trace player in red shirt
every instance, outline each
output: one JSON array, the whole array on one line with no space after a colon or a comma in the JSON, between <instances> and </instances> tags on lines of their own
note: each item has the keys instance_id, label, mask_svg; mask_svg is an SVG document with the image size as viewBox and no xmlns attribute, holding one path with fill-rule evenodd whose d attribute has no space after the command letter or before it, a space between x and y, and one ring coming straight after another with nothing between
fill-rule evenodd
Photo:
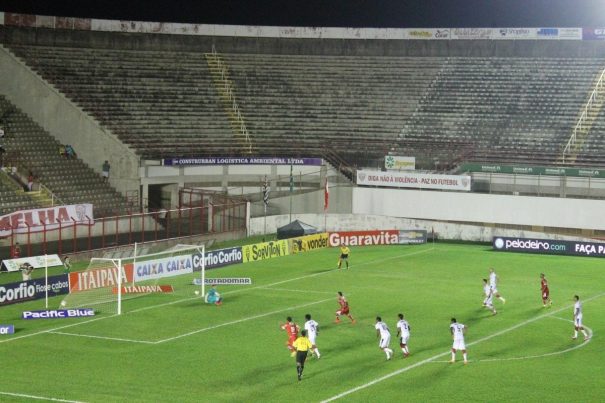
<instances>
[{"instance_id":1,"label":"player in red shirt","mask_svg":"<svg viewBox=\"0 0 605 403\"><path fill-rule=\"evenodd\" d=\"M291 317L287 317L287 322L281 326L281 329L286 331L288 335L288 340L286 343L288 349L293 357L296 353L296 350L293 345L294 342L297 338L300 327L293 321Z\"/></svg>"},{"instance_id":2,"label":"player in red shirt","mask_svg":"<svg viewBox=\"0 0 605 403\"><path fill-rule=\"evenodd\" d=\"M340 309L334 314L336 314L336 318L335 323L339 323L340 321L340 317L341 315L345 315L350 319L352 323L356 323L354 319L349 312L349 306L348 302L344 296L343 295L341 291L337 291L338 297L338 303L340 307Z\"/></svg>"},{"instance_id":3,"label":"player in red shirt","mask_svg":"<svg viewBox=\"0 0 605 403\"><path fill-rule=\"evenodd\" d=\"M552 300L550 299L549 292L548 282L543 273L540 274L541 282L541 292L543 304L544 307L547 307L547 301L549 308L552 304Z\"/></svg>"},{"instance_id":4,"label":"player in red shirt","mask_svg":"<svg viewBox=\"0 0 605 403\"><path fill-rule=\"evenodd\" d=\"M20 242L16 242L13 247L11 253L11 258L16 259L21 257L21 249L19 243Z\"/></svg>"}]
</instances>

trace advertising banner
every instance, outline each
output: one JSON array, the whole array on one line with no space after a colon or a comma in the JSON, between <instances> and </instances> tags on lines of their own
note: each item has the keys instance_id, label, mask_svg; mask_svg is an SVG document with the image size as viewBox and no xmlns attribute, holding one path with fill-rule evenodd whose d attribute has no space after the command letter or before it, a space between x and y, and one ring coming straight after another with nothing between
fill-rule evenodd
<instances>
[{"instance_id":1,"label":"advertising banner","mask_svg":"<svg viewBox=\"0 0 605 403\"><path fill-rule=\"evenodd\" d=\"M578 241L555 240L528 238L498 237L493 237L493 247L495 251L514 252L522 252L542 254L570 255L579 256L605 257L605 243L601 243Z\"/></svg>"},{"instance_id":2,"label":"advertising banner","mask_svg":"<svg viewBox=\"0 0 605 403\"><path fill-rule=\"evenodd\" d=\"M0 335L14 334L14 325L7 325L1 324L0 327Z\"/></svg>"},{"instance_id":3,"label":"advertising banner","mask_svg":"<svg viewBox=\"0 0 605 403\"><path fill-rule=\"evenodd\" d=\"M242 247L231 247L233 248L228 248L210 251L206 251L205 262L205 268L206 270L239 263L243 263L243 258ZM193 254L193 271L201 271L202 267L201 254Z\"/></svg>"},{"instance_id":4,"label":"advertising banner","mask_svg":"<svg viewBox=\"0 0 605 403\"><path fill-rule=\"evenodd\" d=\"M411 188L434 189L460 191L471 191L471 177L466 175L448 175L425 173L385 172L379 171L357 170L357 185L403 188Z\"/></svg>"},{"instance_id":5,"label":"advertising banner","mask_svg":"<svg viewBox=\"0 0 605 403\"><path fill-rule=\"evenodd\" d=\"M495 37L498 32L496 28L453 28L451 31L451 39L474 40L479 40L492 39L492 37Z\"/></svg>"},{"instance_id":6,"label":"advertising banner","mask_svg":"<svg viewBox=\"0 0 605 403\"><path fill-rule=\"evenodd\" d=\"M48 267L59 266L64 265L58 255L54 254L53 255L26 257L14 259L7 259L2 261L3 264L7 271L18 271L23 264L27 263L35 269L45 267L45 264L47 261Z\"/></svg>"},{"instance_id":7,"label":"advertising banner","mask_svg":"<svg viewBox=\"0 0 605 403\"><path fill-rule=\"evenodd\" d=\"M582 32L582 38L585 40L605 40L605 28L584 28Z\"/></svg>"},{"instance_id":8,"label":"advertising banner","mask_svg":"<svg viewBox=\"0 0 605 403\"><path fill-rule=\"evenodd\" d=\"M535 175L558 176L586 177L597 178L605 178L605 170L593 168L578 168L556 167L522 166L517 166L493 164L465 163L460 167L459 172L482 172L493 173L512 174Z\"/></svg>"},{"instance_id":9,"label":"advertising banner","mask_svg":"<svg viewBox=\"0 0 605 403\"><path fill-rule=\"evenodd\" d=\"M0 306L45 298L46 294L46 280L43 278L36 279L20 282L5 284L0 285ZM62 294L69 294L69 281L67 273L48 277L48 296L51 297Z\"/></svg>"},{"instance_id":10,"label":"advertising banner","mask_svg":"<svg viewBox=\"0 0 605 403\"><path fill-rule=\"evenodd\" d=\"M385 158L385 168L388 170L415 170L415 157L396 156L387 155Z\"/></svg>"},{"instance_id":11,"label":"advertising banner","mask_svg":"<svg viewBox=\"0 0 605 403\"><path fill-rule=\"evenodd\" d=\"M131 294L154 293L172 293L173 289L172 285L133 285L131 286L122 287L121 292L123 294ZM112 290L112 294L117 294L119 289L115 286Z\"/></svg>"},{"instance_id":12,"label":"advertising banner","mask_svg":"<svg viewBox=\"0 0 605 403\"><path fill-rule=\"evenodd\" d=\"M315 234L299 237L288 239L290 251L294 254L308 251L328 247L328 233L318 233L320 234Z\"/></svg>"},{"instance_id":13,"label":"advertising banner","mask_svg":"<svg viewBox=\"0 0 605 403\"><path fill-rule=\"evenodd\" d=\"M399 244L399 230L371 230L369 231L358 231L336 232L329 232L329 245L332 247L343 245L354 246L381 245Z\"/></svg>"},{"instance_id":14,"label":"advertising banner","mask_svg":"<svg viewBox=\"0 0 605 403\"><path fill-rule=\"evenodd\" d=\"M500 28L494 31L495 35L491 39L512 40L529 40L536 39L537 35L537 31L536 28Z\"/></svg>"},{"instance_id":15,"label":"advertising banner","mask_svg":"<svg viewBox=\"0 0 605 403\"><path fill-rule=\"evenodd\" d=\"M118 286L118 269L112 266L110 267L94 269L86 271L69 273L69 277L70 293L82 291L86 291L98 288ZM120 274L122 278L121 281L123 284L128 283L132 283L133 279L133 264L125 264L122 269Z\"/></svg>"},{"instance_id":16,"label":"advertising banner","mask_svg":"<svg viewBox=\"0 0 605 403\"><path fill-rule=\"evenodd\" d=\"M280 241L275 241L246 245L242 247L243 257L243 263L256 261L289 255L288 240L278 240Z\"/></svg>"},{"instance_id":17,"label":"advertising banner","mask_svg":"<svg viewBox=\"0 0 605 403\"><path fill-rule=\"evenodd\" d=\"M77 308L75 309L53 310L23 311L22 315L22 319L63 319L67 318L88 317L95 316L94 310L90 308Z\"/></svg>"},{"instance_id":18,"label":"advertising banner","mask_svg":"<svg viewBox=\"0 0 605 403\"><path fill-rule=\"evenodd\" d=\"M312 166L321 166L323 161L321 158L306 158L274 157L185 157L183 158L173 158L163 159L163 165L175 166L180 165L294 165L299 166L303 165Z\"/></svg>"},{"instance_id":19,"label":"advertising banner","mask_svg":"<svg viewBox=\"0 0 605 403\"><path fill-rule=\"evenodd\" d=\"M251 278L204 278L204 285L251 285L252 283ZM194 284L201 285L201 279L194 279Z\"/></svg>"},{"instance_id":20,"label":"advertising banner","mask_svg":"<svg viewBox=\"0 0 605 403\"><path fill-rule=\"evenodd\" d=\"M558 28L559 32L559 39L562 40L582 40L583 38L583 29L581 28Z\"/></svg>"},{"instance_id":21,"label":"advertising banner","mask_svg":"<svg viewBox=\"0 0 605 403\"><path fill-rule=\"evenodd\" d=\"M404 39L429 40L439 40L450 39L450 29L446 28L434 28L430 29L420 28L416 28L412 29L404 29Z\"/></svg>"},{"instance_id":22,"label":"advertising banner","mask_svg":"<svg viewBox=\"0 0 605 403\"><path fill-rule=\"evenodd\" d=\"M60 225L65 226L72 226L74 223L79 224L93 224L93 204L79 204L75 205L56 206L45 208L18 211L7 215L0 216L0 237L11 236L11 227L13 233L39 232L40 231L59 228Z\"/></svg>"},{"instance_id":23,"label":"advertising banner","mask_svg":"<svg viewBox=\"0 0 605 403\"><path fill-rule=\"evenodd\" d=\"M559 29L557 28L538 28L536 34L537 35L537 39L543 40L547 40L551 39L555 40L559 39Z\"/></svg>"},{"instance_id":24,"label":"advertising banner","mask_svg":"<svg viewBox=\"0 0 605 403\"><path fill-rule=\"evenodd\" d=\"M193 255L185 255L175 256L147 261L137 262L134 264L133 273L135 282L176 276L180 275L193 273Z\"/></svg>"},{"instance_id":25,"label":"advertising banner","mask_svg":"<svg viewBox=\"0 0 605 403\"><path fill-rule=\"evenodd\" d=\"M427 230L400 230L398 238L398 244L422 244L427 242Z\"/></svg>"}]
</instances>

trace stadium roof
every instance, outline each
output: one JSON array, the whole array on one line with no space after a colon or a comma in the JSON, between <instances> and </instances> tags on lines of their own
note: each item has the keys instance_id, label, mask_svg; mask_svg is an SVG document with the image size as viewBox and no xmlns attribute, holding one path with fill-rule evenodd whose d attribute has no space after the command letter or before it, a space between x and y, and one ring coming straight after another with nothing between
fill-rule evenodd
<instances>
[{"instance_id":1,"label":"stadium roof","mask_svg":"<svg viewBox=\"0 0 605 403\"><path fill-rule=\"evenodd\" d=\"M85 1L80 0L52 1L20 0L0 0L0 11L29 14L121 20L247 25L340 27L399 27L403 28L432 27L603 27L605 19L605 2L601 0L383 0L302 0L298 1L274 0L221 0L215 1L193 0L175 0L170 2L154 0L113 1L109 0Z\"/></svg>"}]
</instances>

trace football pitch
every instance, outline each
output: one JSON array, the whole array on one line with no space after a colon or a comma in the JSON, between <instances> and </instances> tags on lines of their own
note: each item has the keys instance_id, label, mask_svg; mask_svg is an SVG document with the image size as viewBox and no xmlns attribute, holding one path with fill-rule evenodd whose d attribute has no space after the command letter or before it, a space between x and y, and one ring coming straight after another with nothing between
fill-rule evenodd
<instances>
[{"instance_id":1,"label":"football pitch","mask_svg":"<svg viewBox=\"0 0 605 403\"><path fill-rule=\"evenodd\" d=\"M252 285L218 286L225 300L221 307L204 304L194 293L191 275L161 281L174 286L174 294L155 294L124 301L124 315L98 314L95 318L21 321L21 311L45 308L42 300L0 308L0 322L15 324L16 334L0 338L2 369L0 401L170 402L231 401L261 402L302 401L384 402L405 401L603 401L605 362L602 335L605 331L605 267L602 259L493 252L487 245L437 243L415 246L351 247L350 270L335 270L339 250L332 248L207 271L207 277L251 277ZM308 357L302 381L297 381L295 363L284 345L288 337L280 327L289 315L302 327L307 312L321 325L317 343L322 359ZM466 336L469 364L449 363L452 341L449 329L451 316L469 327ZM495 299L496 317L483 307L482 278L487 278L489 267L494 267L500 278L499 289L507 304ZM572 299L577 293L583 302L585 324L593 338L573 340ZM394 357L389 362L379 348L374 323L378 314L391 328ZM403 358L396 336L397 313L403 313L411 326L410 357ZM343 317L341 323L334 323L338 290L348 298L356 324ZM546 273L554 306L542 308L539 273ZM55 297L50 308L58 308L60 300Z\"/></svg>"}]
</instances>

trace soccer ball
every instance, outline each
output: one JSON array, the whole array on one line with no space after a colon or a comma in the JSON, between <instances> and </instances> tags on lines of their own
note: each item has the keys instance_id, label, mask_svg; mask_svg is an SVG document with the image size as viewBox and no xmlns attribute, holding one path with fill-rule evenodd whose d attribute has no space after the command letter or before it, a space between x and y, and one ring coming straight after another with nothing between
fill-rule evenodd
<instances>
[{"instance_id":1,"label":"soccer ball","mask_svg":"<svg viewBox=\"0 0 605 403\"><path fill-rule=\"evenodd\" d=\"M62 307L65 307L67 303L66 302L65 300L62 300L60 304Z\"/></svg>"},{"instance_id":2,"label":"soccer ball","mask_svg":"<svg viewBox=\"0 0 605 403\"><path fill-rule=\"evenodd\" d=\"M195 295L199 295L200 293L200 291L199 290L195 290L194 294L195 292Z\"/></svg>"}]
</instances>

